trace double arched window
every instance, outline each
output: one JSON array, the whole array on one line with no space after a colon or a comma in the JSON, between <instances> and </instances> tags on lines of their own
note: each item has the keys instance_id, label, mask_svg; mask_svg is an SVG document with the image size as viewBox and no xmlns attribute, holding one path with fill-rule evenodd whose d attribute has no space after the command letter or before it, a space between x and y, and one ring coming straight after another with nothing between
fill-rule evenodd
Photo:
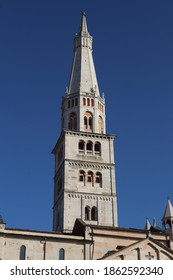
<instances>
[{"instance_id":1,"label":"double arched window","mask_svg":"<svg viewBox=\"0 0 173 280\"><path fill-rule=\"evenodd\" d=\"M87 111L84 116L84 129L89 130L91 131L93 128L93 117L92 113Z\"/></svg>"},{"instance_id":2,"label":"double arched window","mask_svg":"<svg viewBox=\"0 0 173 280\"><path fill-rule=\"evenodd\" d=\"M91 209L88 205L85 207L85 220L91 221L89 220L93 221L97 221L98 219L98 214L97 207L93 206Z\"/></svg>"}]
</instances>

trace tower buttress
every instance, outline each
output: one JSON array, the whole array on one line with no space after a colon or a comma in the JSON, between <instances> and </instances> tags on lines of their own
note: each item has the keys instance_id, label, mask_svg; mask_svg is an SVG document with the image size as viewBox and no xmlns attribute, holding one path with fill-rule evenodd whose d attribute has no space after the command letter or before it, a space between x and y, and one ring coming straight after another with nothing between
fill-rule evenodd
<instances>
[{"instance_id":1,"label":"tower buttress","mask_svg":"<svg viewBox=\"0 0 173 280\"><path fill-rule=\"evenodd\" d=\"M62 129L61 134L52 152L55 156L54 196L53 217L53 230L57 231L72 232L76 218L80 218L87 223L100 225L117 226L117 206L115 180L114 145L113 144L115 137L106 133L105 120L105 101L104 94L100 95L94 64L92 54L92 38L88 31L85 13L82 13L81 21L79 31L75 36L74 41L74 56L70 78L68 87L62 101Z\"/></svg>"}]
</instances>

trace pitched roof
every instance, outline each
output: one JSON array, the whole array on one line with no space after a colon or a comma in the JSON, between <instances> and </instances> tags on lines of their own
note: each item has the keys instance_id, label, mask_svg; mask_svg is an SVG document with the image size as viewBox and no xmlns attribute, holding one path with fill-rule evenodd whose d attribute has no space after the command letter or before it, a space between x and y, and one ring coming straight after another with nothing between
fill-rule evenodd
<instances>
[{"instance_id":1,"label":"pitched roof","mask_svg":"<svg viewBox=\"0 0 173 280\"><path fill-rule=\"evenodd\" d=\"M149 237L142 240L136 242L128 246L124 247L123 247L119 250L112 250L107 252L100 260L107 259L111 259L111 260L115 259L115 258L125 254L126 256L126 253L133 250L138 247L140 247L144 244L152 244L153 247L159 248L169 256L169 258L173 260L173 250L172 250L166 246L161 243L150 237Z\"/></svg>"}]
</instances>

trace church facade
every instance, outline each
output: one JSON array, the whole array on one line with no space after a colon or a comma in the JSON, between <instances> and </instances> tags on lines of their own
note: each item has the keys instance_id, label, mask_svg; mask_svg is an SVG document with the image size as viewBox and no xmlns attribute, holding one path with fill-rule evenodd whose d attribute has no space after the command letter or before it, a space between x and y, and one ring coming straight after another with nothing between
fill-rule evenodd
<instances>
[{"instance_id":1,"label":"church facade","mask_svg":"<svg viewBox=\"0 0 173 280\"><path fill-rule=\"evenodd\" d=\"M74 39L74 56L69 84L62 100L61 113L61 134L52 152L55 158L53 217L53 231L47 231L27 230L7 227L1 216L0 221L0 259L54 260L59 259L77 260L109 259L146 260L144 259L173 260L173 208L169 199L162 219L163 229L159 228L155 225L151 226L147 219L145 229L124 228L118 227L117 198L114 153L114 144L115 136L106 133L105 107L105 100L104 93L100 94L92 54L92 38L88 31L85 13L82 13L80 28Z\"/></svg>"}]
</instances>

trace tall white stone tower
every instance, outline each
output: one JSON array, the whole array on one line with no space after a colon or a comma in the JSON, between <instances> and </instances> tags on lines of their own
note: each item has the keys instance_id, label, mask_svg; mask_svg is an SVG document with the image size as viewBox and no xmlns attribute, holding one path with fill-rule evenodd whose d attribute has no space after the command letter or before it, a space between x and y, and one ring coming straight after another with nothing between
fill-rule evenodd
<instances>
[{"instance_id":1,"label":"tall white stone tower","mask_svg":"<svg viewBox=\"0 0 173 280\"><path fill-rule=\"evenodd\" d=\"M85 13L82 13L80 28L74 39L74 56L69 84L62 102L62 119L61 117L62 130L61 134L53 150L55 158L54 194L53 217L53 230L58 231L71 232L73 228L76 218L81 218L85 223L112 226L117 226L117 206L115 176L114 153L114 147L113 143L115 136L106 134L105 115L105 100L104 95L100 96L92 54L92 38L88 32Z\"/></svg>"}]
</instances>

